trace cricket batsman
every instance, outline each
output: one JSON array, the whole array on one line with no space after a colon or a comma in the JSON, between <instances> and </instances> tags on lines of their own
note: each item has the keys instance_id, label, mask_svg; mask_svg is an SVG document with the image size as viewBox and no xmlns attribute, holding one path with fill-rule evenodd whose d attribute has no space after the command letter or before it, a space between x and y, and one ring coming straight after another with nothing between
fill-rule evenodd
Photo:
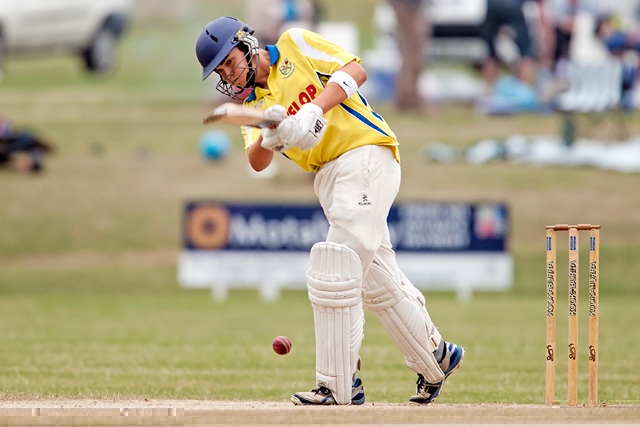
<instances>
[{"instance_id":1,"label":"cricket batsman","mask_svg":"<svg viewBox=\"0 0 640 427\"><path fill-rule=\"evenodd\" d=\"M314 316L316 351L316 386L311 391L294 393L290 400L297 405L359 405L365 402L364 387L357 375L360 364L359 352L364 335L364 307L372 311L401 351L408 366L418 377L416 394L409 398L410 402L428 404L438 397L446 378L463 362L464 350L461 346L445 341L430 318L423 295L398 268L386 219L398 192L401 180L400 154L396 136L382 117L374 111L358 90L367 78L361 59L313 32L296 28L284 32L275 45L260 48L250 26L232 17L222 17L207 23L197 39L196 55L203 69L203 80L215 72L219 77L217 88L220 92L249 106L264 111L268 117L281 120L277 127L265 129L242 127L248 161L254 170L261 171L271 163L276 153L280 153L307 171L315 173L314 189L329 223L326 241L316 243L311 249L306 276L308 293Z\"/></svg>"}]
</instances>

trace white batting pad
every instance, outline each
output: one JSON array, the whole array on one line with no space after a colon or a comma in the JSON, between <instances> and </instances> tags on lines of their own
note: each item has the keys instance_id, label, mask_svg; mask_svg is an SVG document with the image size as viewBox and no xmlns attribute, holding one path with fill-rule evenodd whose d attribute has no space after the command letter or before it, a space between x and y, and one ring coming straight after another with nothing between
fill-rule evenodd
<instances>
[{"instance_id":1,"label":"white batting pad","mask_svg":"<svg viewBox=\"0 0 640 427\"><path fill-rule=\"evenodd\" d=\"M396 281L384 268L374 262L365 278L364 288L363 303L367 308L371 309L399 348L403 355L407 364L414 372L422 374L431 383L436 383L444 380L444 374L433 353L442 339L439 332L433 323L426 309L423 295L403 276L405 283Z\"/></svg>"},{"instance_id":2,"label":"white batting pad","mask_svg":"<svg viewBox=\"0 0 640 427\"><path fill-rule=\"evenodd\" d=\"M316 345L316 375L317 385L329 388L338 404L351 404L352 377L356 370L359 351L364 335L364 314L361 301L362 277L362 266L358 255L346 246L329 242L321 242L314 245L311 250L307 274L308 295L313 307L314 314Z\"/></svg>"}]
</instances>

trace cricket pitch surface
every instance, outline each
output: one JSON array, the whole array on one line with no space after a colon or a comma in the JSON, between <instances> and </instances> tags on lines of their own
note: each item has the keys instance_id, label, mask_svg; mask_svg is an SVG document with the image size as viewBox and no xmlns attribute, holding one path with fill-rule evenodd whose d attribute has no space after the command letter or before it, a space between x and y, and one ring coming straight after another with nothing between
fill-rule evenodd
<instances>
[{"instance_id":1,"label":"cricket pitch surface","mask_svg":"<svg viewBox=\"0 0 640 427\"><path fill-rule=\"evenodd\" d=\"M0 425L39 425L43 424L100 426L109 425L170 425L177 426L232 425L252 426L261 425L345 426L402 425L406 426L429 425L599 425L640 425L640 404L618 405L603 405L596 407L581 407L529 405L481 404L442 404L434 403L424 406L411 404L377 403L366 403L360 406L332 406L320 407L296 406L287 401L225 401L115 398L111 399L84 399L80 400L51 398L40 400L0 400Z\"/></svg>"}]
</instances>

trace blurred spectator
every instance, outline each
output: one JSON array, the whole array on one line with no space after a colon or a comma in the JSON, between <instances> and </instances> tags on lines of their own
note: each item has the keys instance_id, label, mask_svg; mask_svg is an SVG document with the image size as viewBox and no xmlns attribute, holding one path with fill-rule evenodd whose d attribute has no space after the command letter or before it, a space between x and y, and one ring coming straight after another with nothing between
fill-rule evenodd
<instances>
[{"instance_id":1,"label":"blurred spectator","mask_svg":"<svg viewBox=\"0 0 640 427\"><path fill-rule=\"evenodd\" d=\"M599 8L597 2L593 0L537 0L542 4L541 9L544 16L543 26L545 26L550 33L549 37L543 41L539 41L539 46L543 43L548 43L549 50L542 49L540 53L541 62L550 70L555 70L559 64L570 59L572 41L574 36L575 22L579 13L586 13L593 16L597 14Z\"/></svg>"},{"instance_id":2,"label":"blurred spectator","mask_svg":"<svg viewBox=\"0 0 640 427\"><path fill-rule=\"evenodd\" d=\"M0 167L12 167L21 172L30 172L34 173L41 172L45 166L43 162L45 153L50 153L53 149L51 145L46 141L31 133L14 129L6 119L0 117Z\"/></svg>"},{"instance_id":3,"label":"blurred spectator","mask_svg":"<svg viewBox=\"0 0 640 427\"><path fill-rule=\"evenodd\" d=\"M318 0L246 0L245 7L245 20L251 23L255 31L255 35L262 46L275 44L281 34L289 28L294 27L299 27L311 30L314 30L319 18L319 7Z\"/></svg>"},{"instance_id":4,"label":"blurred spectator","mask_svg":"<svg viewBox=\"0 0 640 427\"><path fill-rule=\"evenodd\" d=\"M425 0L389 0L394 10L396 17L396 35L402 63L396 80L395 97L395 104L401 110L418 110L422 108L422 102L418 85L419 78L426 64L425 55L429 26L423 11Z\"/></svg>"},{"instance_id":5,"label":"blurred spectator","mask_svg":"<svg viewBox=\"0 0 640 427\"><path fill-rule=\"evenodd\" d=\"M489 92L493 87L500 74L501 66L496 45L496 40L501 31L506 27L510 27L514 33L514 41L518 49L519 56L516 62L513 74L521 81L529 85L535 84L536 64L529 26L525 18L523 10L523 3L528 0L487 0L486 18L481 30L481 34L488 47L488 56L482 63L482 73Z\"/></svg>"},{"instance_id":6,"label":"blurred spectator","mask_svg":"<svg viewBox=\"0 0 640 427\"><path fill-rule=\"evenodd\" d=\"M625 31L621 29L616 20L612 15L603 15L597 19L594 29L596 36L603 44L610 53L621 60L623 65L623 74L621 100L621 104L624 109L629 110L635 107L633 103L633 93L638 77L639 72L640 54L640 28L636 22L635 28L630 28Z\"/></svg>"},{"instance_id":7,"label":"blurred spectator","mask_svg":"<svg viewBox=\"0 0 640 427\"><path fill-rule=\"evenodd\" d=\"M554 38L552 55L549 59L549 63L550 69L554 69L558 62L564 60L569 60L570 48L574 27L575 19L578 11L580 0L547 0L550 7L549 11L550 17L550 22Z\"/></svg>"},{"instance_id":8,"label":"blurred spectator","mask_svg":"<svg viewBox=\"0 0 640 427\"><path fill-rule=\"evenodd\" d=\"M623 31L616 22L613 16L609 15L598 17L595 28L596 35L604 44L608 51L615 55L620 55L628 51L635 51L640 53L640 28L631 29L627 31Z\"/></svg>"}]
</instances>

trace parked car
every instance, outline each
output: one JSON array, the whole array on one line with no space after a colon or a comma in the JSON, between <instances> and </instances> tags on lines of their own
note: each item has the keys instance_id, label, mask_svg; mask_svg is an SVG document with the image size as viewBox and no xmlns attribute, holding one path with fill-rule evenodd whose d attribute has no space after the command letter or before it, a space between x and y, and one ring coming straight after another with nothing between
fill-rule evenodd
<instances>
[{"instance_id":1,"label":"parked car","mask_svg":"<svg viewBox=\"0 0 640 427\"><path fill-rule=\"evenodd\" d=\"M58 52L70 52L76 54L81 58L86 70L93 73L102 74L111 71L116 62L116 49L118 40L126 30L131 16L132 0L30 0L10 1L2 0L0 4L0 74L5 60L15 55L36 54L50 54Z\"/></svg>"}]
</instances>

